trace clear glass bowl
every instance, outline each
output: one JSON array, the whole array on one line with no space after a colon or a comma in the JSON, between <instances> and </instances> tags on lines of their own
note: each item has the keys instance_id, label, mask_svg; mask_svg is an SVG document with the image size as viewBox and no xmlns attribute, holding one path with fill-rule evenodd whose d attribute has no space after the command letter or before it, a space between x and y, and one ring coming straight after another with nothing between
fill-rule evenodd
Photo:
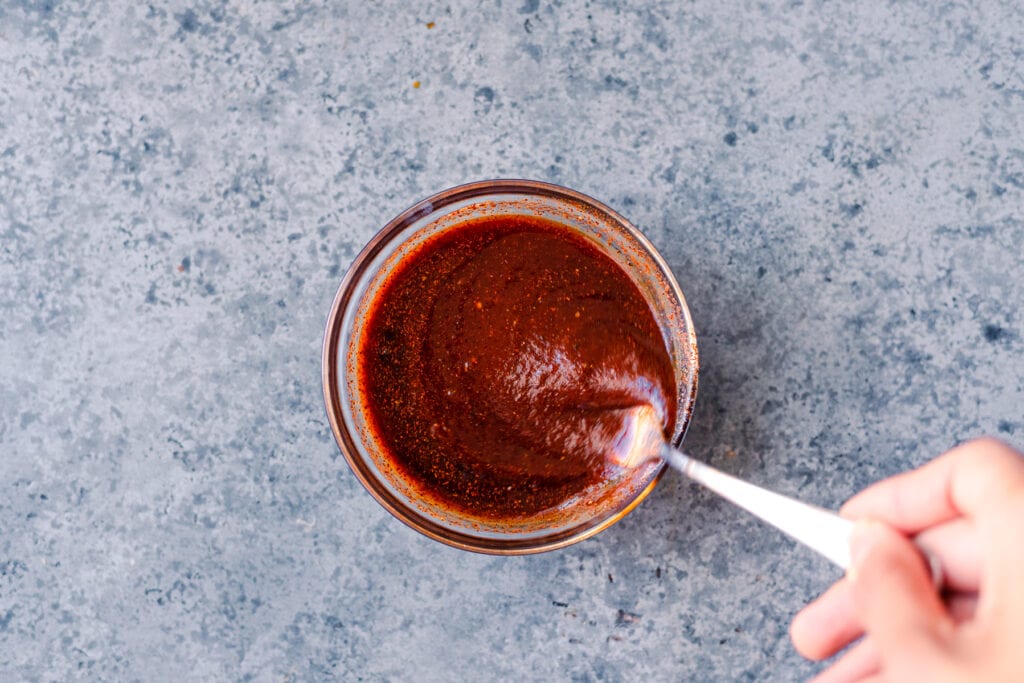
<instances>
[{"instance_id":1,"label":"clear glass bowl","mask_svg":"<svg viewBox=\"0 0 1024 683\"><path fill-rule=\"evenodd\" d=\"M403 477L384 452L369 420L365 419L358 367L358 351L375 295L399 262L432 237L471 218L488 215L525 214L542 216L560 223L591 241L628 272L651 306L671 356L676 374L677 406L672 439L678 446L688 426L697 390L698 360L696 339L686 301L670 269L648 240L622 216L594 199L560 186L528 180L489 180L451 188L422 201L393 219L367 244L350 267L335 298L326 326L322 362L324 398L333 433L353 472L376 500L402 522L431 538L462 549L493 554L527 554L563 547L598 533L626 515L652 491L665 467L654 462L629 478L607 483L606 490L591 492L588 503L520 522L497 522L471 518L440 505Z\"/></svg>"}]
</instances>

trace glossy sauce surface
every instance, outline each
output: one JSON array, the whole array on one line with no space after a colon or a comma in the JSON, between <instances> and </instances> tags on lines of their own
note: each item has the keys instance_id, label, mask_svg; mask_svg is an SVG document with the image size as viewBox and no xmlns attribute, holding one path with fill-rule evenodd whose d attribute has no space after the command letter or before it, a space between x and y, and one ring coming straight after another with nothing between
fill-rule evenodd
<instances>
[{"instance_id":1,"label":"glossy sauce surface","mask_svg":"<svg viewBox=\"0 0 1024 683\"><path fill-rule=\"evenodd\" d=\"M442 505L483 520L520 520L568 504L605 478L622 475L605 458L623 434L625 408L653 405L669 433L676 410L676 387L669 352L648 303L626 272L585 238L552 220L528 216L500 215L469 220L443 232L403 259L372 302L358 362L366 403L363 408L387 456L405 479Z\"/></svg>"}]
</instances>

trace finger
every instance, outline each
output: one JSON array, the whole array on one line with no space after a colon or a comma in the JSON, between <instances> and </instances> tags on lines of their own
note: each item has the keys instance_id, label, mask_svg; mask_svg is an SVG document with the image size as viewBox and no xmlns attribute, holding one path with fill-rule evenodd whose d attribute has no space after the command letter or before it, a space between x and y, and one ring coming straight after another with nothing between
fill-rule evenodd
<instances>
[{"instance_id":1,"label":"finger","mask_svg":"<svg viewBox=\"0 0 1024 683\"><path fill-rule=\"evenodd\" d=\"M862 635L863 630L855 618L850 581L843 579L834 584L824 593L795 616L790 627L790 636L795 647L802 656L812 660L821 660L831 656Z\"/></svg>"},{"instance_id":2,"label":"finger","mask_svg":"<svg viewBox=\"0 0 1024 683\"><path fill-rule=\"evenodd\" d=\"M891 679L882 673L880 672L861 679L858 683L894 683L892 678Z\"/></svg>"},{"instance_id":3,"label":"finger","mask_svg":"<svg viewBox=\"0 0 1024 683\"><path fill-rule=\"evenodd\" d=\"M944 647L953 635L953 621L947 613L932 585L930 575L922 556L910 541L885 524L873 521L861 521L855 526L851 543L852 569L850 574L852 599L855 615L877 648L885 674L895 680L918 680L923 673L922 667L945 661Z\"/></svg>"},{"instance_id":4,"label":"finger","mask_svg":"<svg viewBox=\"0 0 1024 683\"><path fill-rule=\"evenodd\" d=\"M981 571L979 559L981 552L973 521L963 518L959 518L927 530L916 537L915 542L938 559L943 568L947 593L943 600L950 615L956 623L972 619L977 605L977 593ZM794 617L790 629L790 636L796 650L804 657L817 661L830 657L864 634L863 629L857 620L853 608L851 583L842 578Z\"/></svg>"},{"instance_id":5,"label":"finger","mask_svg":"<svg viewBox=\"0 0 1024 683\"><path fill-rule=\"evenodd\" d=\"M1021 590L1022 572L1024 565L1024 490L1021 493L979 521L980 541L989 552L985 562L979 610L981 616L991 618L995 623L1019 631L1020 615L1024 614L1024 590Z\"/></svg>"},{"instance_id":6,"label":"finger","mask_svg":"<svg viewBox=\"0 0 1024 683\"><path fill-rule=\"evenodd\" d=\"M878 651L871 639L864 639L848 651L836 662L823 672L813 679L811 683L845 683L860 682L865 678L880 672L880 661Z\"/></svg>"},{"instance_id":7,"label":"finger","mask_svg":"<svg viewBox=\"0 0 1024 683\"><path fill-rule=\"evenodd\" d=\"M942 568L945 587L958 592L977 592L981 581L983 550L981 536L974 519L960 517L925 530L914 537L915 543L937 559Z\"/></svg>"},{"instance_id":8,"label":"finger","mask_svg":"<svg viewBox=\"0 0 1024 683\"><path fill-rule=\"evenodd\" d=\"M962 515L973 515L985 507L995 504L1015 491L1024 490L1024 457L1002 442L989 437L962 444L918 469L889 478L871 486L855 496L842 507L841 514L850 518L871 517L885 522L906 533L913 533Z\"/></svg>"}]
</instances>

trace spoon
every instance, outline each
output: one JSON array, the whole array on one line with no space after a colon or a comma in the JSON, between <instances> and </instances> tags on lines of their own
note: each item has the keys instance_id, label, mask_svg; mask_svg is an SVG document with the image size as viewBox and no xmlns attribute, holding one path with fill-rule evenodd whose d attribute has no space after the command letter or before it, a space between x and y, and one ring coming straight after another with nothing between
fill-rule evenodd
<instances>
[{"instance_id":1,"label":"spoon","mask_svg":"<svg viewBox=\"0 0 1024 683\"><path fill-rule=\"evenodd\" d=\"M695 459L666 442L658 415L651 405L643 405L628 409L630 413L626 420L626 430L611 452L610 459L621 468L635 468L653 460L662 460L688 477L777 528L795 540L816 551L844 570L850 569L850 541L854 523L833 512L760 487L720 471ZM943 579L941 567L934 555L922 550L936 587L941 587Z\"/></svg>"}]
</instances>

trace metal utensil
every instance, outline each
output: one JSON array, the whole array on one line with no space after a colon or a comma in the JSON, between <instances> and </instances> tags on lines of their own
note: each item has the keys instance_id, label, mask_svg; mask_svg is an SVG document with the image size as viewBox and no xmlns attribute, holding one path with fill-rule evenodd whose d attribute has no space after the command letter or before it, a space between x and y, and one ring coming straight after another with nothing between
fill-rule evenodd
<instances>
[{"instance_id":1,"label":"metal utensil","mask_svg":"<svg viewBox=\"0 0 1024 683\"><path fill-rule=\"evenodd\" d=\"M775 527L797 541L816 551L846 571L850 565L850 541L854 523L832 511L818 507L760 487L720 471L695 459L667 443L664 438L659 417L651 406L630 407L624 435L616 445L611 460L623 467L635 467L654 459L660 459L690 478ZM922 550L936 586L941 586L943 581L941 568L935 557Z\"/></svg>"},{"instance_id":2,"label":"metal utensil","mask_svg":"<svg viewBox=\"0 0 1024 683\"><path fill-rule=\"evenodd\" d=\"M775 527L794 539L816 551L843 569L848 569L850 564L850 540L854 523L832 511L809 504L760 487L725 473L701 462L663 442L657 456L690 478Z\"/></svg>"}]
</instances>

